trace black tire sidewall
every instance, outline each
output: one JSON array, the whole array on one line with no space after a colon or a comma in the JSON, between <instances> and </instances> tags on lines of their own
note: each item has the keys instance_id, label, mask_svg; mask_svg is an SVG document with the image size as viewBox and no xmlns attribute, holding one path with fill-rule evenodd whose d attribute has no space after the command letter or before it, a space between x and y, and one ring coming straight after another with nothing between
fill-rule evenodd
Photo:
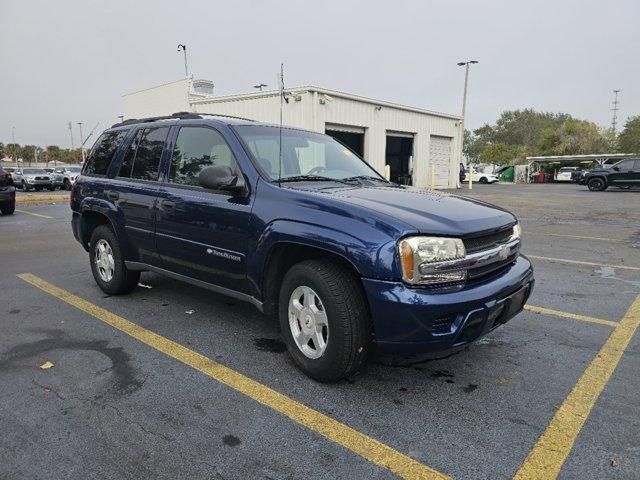
<instances>
[{"instance_id":1,"label":"black tire sidewall","mask_svg":"<svg viewBox=\"0 0 640 480\"><path fill-rule=\"evenodd\" d=\"M362 319L343 319L338 309L334 303L333 294L328 284L311 268L303 262L292 267L285 277L281 286L279 302L279 317L282 336L295 363L310 377L321 382L331 382L339 380L351 372L345 371L345 359L349 357L352 346L349 338L344 338L344 331L350 327L344 325L343 321L362 321ZM327 348L319 359L310 359L301 352L294 339L289 325L288 310L289 299L294 290L302 285L312 288L320 298L326 312L329 329Z\"/></svg>"},{"instance_id":2,"label":"black tire sidewall","mask_svg":"<svg viewBox=\"0 0 640 480\"><path fill-rule=\"evenodd\" d=\"M599 178L595 178L588 181L587 185L590 191L600 191L604 190L605 185L604 180L603 180Z\"/></svg>"}]
</instances>

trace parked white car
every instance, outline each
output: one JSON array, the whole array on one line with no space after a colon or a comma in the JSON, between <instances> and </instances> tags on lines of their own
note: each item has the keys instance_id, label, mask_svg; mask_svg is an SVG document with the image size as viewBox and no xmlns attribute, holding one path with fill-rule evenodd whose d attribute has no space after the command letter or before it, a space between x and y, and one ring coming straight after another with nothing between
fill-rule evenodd
<instances>
[{"instance_id":1,"label":"parked white car","mask_svg":"<svg viewBox=\"0 0 640 480\"><path fill-rule=\"evenodd\" d=\"M572 173L581 169L578 167L562 167L557 171L555 180L559 182L571 182L572 180Z\"/></svg>"},{"instance_id":2,"label":"parked white car","mask_svg":"<svg viewBox=\"0 0 640 480\"><path fill-rule=\"evenodd\" d=\"M499 181L499 176L495 174L491 174L482 172L478 172L474 171L472 177L472 182L476 182L484 184L488 184L495 183ZM468 170L465 174L465 182L468 182L469 178L469 174Z\"/></svg>"}]
</instances>

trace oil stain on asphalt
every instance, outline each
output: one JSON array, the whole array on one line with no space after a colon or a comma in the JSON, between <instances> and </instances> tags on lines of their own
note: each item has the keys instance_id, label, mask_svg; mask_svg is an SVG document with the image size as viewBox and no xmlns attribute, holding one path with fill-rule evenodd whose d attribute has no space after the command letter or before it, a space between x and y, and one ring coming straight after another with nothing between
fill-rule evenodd
<instances>
[{"instance_id":1,"label":"oil stain on asphalt","mask_svg":"<svg viewBox=\"0 0 640 480\"><path fill-rule=\"evenodd\" d=\"M109 342L104 340L78 340L66 338L62 330L39 330L36 332L46 334L49 338L32 342L20 344L3 353L0 357L0 371L4 371L22 367L19 362L42 355L47 352L58 350L85 351L94 351L107 357L111 362L110 368L115 380L114 386L117 394L129 394L139 389L143 383L136 378L136 371L130 363L131 357L120 347L108 347Z\"/></svg>"},{"instance_id":2,"label":"oil stain on asphalt","mask_svg":"<svg viewBox=\"0 0 640 480\"><path fill-rule=\"evenodd\" d=\"M241 440L237 437L233 435L225 435L223 438L223 443L228 446L233 447L237 446L241 444Z\"/></svg>"}]
</instances>

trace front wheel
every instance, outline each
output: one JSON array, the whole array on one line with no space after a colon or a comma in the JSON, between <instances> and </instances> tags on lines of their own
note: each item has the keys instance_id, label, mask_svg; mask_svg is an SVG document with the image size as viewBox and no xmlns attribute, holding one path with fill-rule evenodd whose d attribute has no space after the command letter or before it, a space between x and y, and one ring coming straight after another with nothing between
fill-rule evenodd
<instances>
[{"instance_id":1,"label":"front wheel","mask_svg":"<svg viewBox=\"0 0 640 480\"><path fill-rule=\"evenodd\" d=\"M483 184L487 184L488 183L488 179L485 177L481 177L479 181L479 183Z\"/></svg>"},{"instance_id":2,"label":"front wheel","mask_svg":"<svg viewBox=\"0 0 640 480\"><path fill-rule=\"evenodd\" d=\"M606 185L605 181L601 178L593 178L588 181L587 185L589 190L592 191L602 191L606 189Z\"/></svg>"},{"instance_id":3,"label":"front wheel","mask_svg":"<svg viewBox=\"0 0 640 480\"><path fill-rule=\"evenodd\" d=\"M24 180L22 182L22 190L26 192L30 191L29 190L29 188Z\"/></svg>"},{"instance_id":4,"label":"front wheel","mask_svg":"<svg viewBox=\"0 0 640 480\"><path fill-rule=\"evenodd\" d=\"M70 180L65 178L63 182L63 186L64 190L71 190L71 184Z\"/></svg>"},{"instance_id":5,"label":"front wheel","mask_svg":"<svg viewBox=\"0 0 640 480\"><path fill-rule=\"evenodd\" d=\"M371 349L371 323L364 295L356 277L348 270L337 262L325 259L303 261L293 266L286 274L281 287L279 302L279 314L281 331L289 352L297 366L309 376L321 382L333 382L352 375L363 365Z\"/></svg>"},{"instance_id":6,"label":"front wheel","mask_svg":"<svg viewBox=\"0 0 640 480\"><path fill-rule=\"evenodd\" d=\"M93 232L91 237L89 250L92 273L97 284L105 293L114 295L127 293L134 289L139 280L140 272L127 269L118 241L112 229L106 225L100 225Z\"/></svg>"}]
</instances>

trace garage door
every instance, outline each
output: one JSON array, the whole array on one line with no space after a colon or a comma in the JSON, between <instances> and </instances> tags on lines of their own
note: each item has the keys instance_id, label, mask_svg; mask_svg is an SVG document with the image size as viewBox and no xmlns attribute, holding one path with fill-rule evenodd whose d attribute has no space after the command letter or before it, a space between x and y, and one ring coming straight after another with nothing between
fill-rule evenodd
<instances>
[{"instance_id":1,"label":"garage door","mask_svg":"<svg viewBox=\"0 0 640 480\"><path fill-rule=\"evenodd\" d=\"M452 149L452 139L449 137L432 136L430 138L429 156L431 164L435 165L435 183L436 187L449 187L449 183Z\"/></svg>"}]
</instances>

